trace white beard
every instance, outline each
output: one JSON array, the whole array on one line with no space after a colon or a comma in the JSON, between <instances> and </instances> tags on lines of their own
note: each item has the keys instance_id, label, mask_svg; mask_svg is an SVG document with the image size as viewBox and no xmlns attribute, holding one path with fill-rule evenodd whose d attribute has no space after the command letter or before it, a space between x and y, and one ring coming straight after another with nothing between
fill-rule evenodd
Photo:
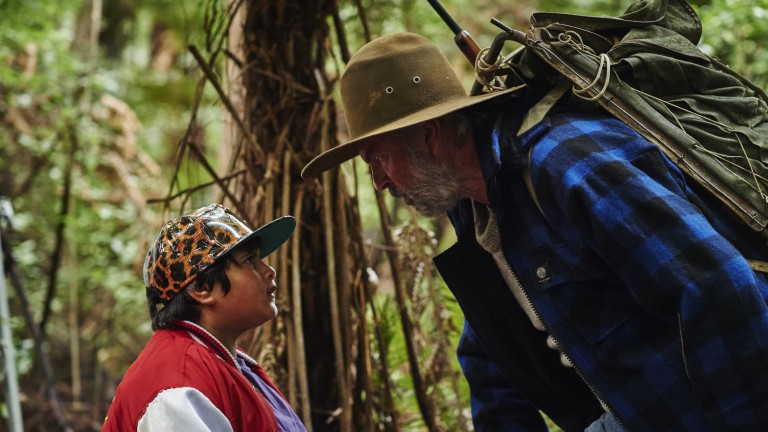
<instances>
[{"instance_id":1,"label":"white beard","mask_svg":"<svg viewBox=\"0 0 768 432\"><path fill-rule=\"evenodd\" d=\"M390 192L394 197L405 199L416 211L425 216L431 217L441 215L455 206L465 195L461 190L460 182L456 177L457 171L448 161L436 161L429 155L409 144L408 156L411 167L411 177L408 185L400 189L391 188Z\"/></svg>"}]
</instances>

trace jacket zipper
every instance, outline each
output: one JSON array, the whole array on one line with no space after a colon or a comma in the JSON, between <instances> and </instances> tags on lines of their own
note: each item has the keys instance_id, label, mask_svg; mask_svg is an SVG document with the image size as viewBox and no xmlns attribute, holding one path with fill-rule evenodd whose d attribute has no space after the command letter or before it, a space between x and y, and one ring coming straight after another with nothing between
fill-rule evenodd
<instances>
[{"instance_id":1,"label":"jacket zipper","mask_svg":"<svg viewBox=\"0 0 768 432\"><path fill-rule=\"evenodd\" d=\"M509 260L504 251L505 263L512 276L514 281L517 286L511 289L518 288L523 294L524 298L538 320L552 339L561 355L564 357L600 403L607 411L611 413L624 430L629 431L629 429L611 406L607 402L593 385L588 381L583 373L579 368L572 360L568 354L563 348L559 341L543 319L533 303L529 295L523 286L519 278L509 263Z\"/></svg>"}]
</instances>

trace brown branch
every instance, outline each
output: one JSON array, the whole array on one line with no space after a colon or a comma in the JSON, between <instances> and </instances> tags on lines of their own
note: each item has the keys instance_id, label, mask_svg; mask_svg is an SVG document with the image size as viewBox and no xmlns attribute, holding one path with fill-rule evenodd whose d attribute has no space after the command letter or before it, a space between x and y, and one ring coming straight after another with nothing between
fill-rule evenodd
<instances>
[{"instance_id":1,"label":"brown branch","mask_svg":"<svg viewBox=\"0 0 768 432\"><path fill-rule=\"evenodd\" d=\"M178 158L170 186L171 192L178 179L178 175L181 165L185 148L190 148L195 156L204 168L211 176L214 182L220 187L222 191L231 201L233 205L239 213L243 215L247 214L243 209L240 201L235 199L228 187L206 160L200 149L193 142L190 138L197 115L198 110L201 102L205 79L201 78L198 84L194 101L191 118L184 135L180 141ZM164 202L169 203L170 199L164 199L160 200L153 200L153 202ZM169 190L169 196L177 197L184 194L183 193L172 195Z\"/></svg>"},{"instance_id":2,"label":"brown branch","mask_svg":"<svg viewBox=\"0 0 768 432\"><path fill-rule=\"evenodd\" d=\"M197 157L198 161L211 176L215 182L237 210L238 214L245 215L249 214L242 207L241 202L234 197L227 186L210 165L197 145L193 142L188 142L188 148L192 149L192 153Z\"/></svg>"},{"instance_id":3,"label":"brown branch","mask_svg":"<svg viewBox=\"0 0 768 432\"><path fill-rule=\"evenodd\" d=\"M202 100L202 96L206 80L204 77L199 80L196 88L195 97L191 112L191 117L184 135L179 142L177 159L170 182L168 195L170 196L178 180L178 174L181 168L181 164L187 144L191 140L189 139L195 121L197 117L197 113ZM166 201L167 205L170 201Z\"/></svg>"},{"instance_id":4,"label":"brown branch","mask_svg":"<svg viewBox=\"0 0 768 432\"><path fill-rule=\"evenodd\" d=\"M15 261L12 254L12 249L7 241L0 241L0 248L4 262L4 267L5 271L16 291L26 325L33 338L35 350L39 358L42 369L46 389L51 407L61 429L66 432L70 432L74 431L69 422L67 413L56 389L56 382L52 366L49 358L43 347L43 336L31 313L26 292L16 269ZM1 239L7 238L6 233L2 232Z\"/></svg>"},{"instance_id":5,"label":"brown branch","mask_svg":"<svg viewBox=\"0 0 768 432\"><path fill-rule=\"evenodd\" d=\"M333 19L334 27L336 31L342 58L346 63L350 57L350 54L346 40L345 29L344 31L343 23L339 14L338 0L333 0L333 7L334 8L333 15ZM362 13L362 9L359 4L359 0L358 1L358 7L360 12ZM367 26L364 20L364 30ZM366 41L368 36L366 32Z\"/></svg>"},{"instance_id":6,"label":"brown branch","mask_svg":"<svg viewBox=\"0 0 768 432\"><path fill-rule=\"evenodd\" d=\"M332 214L331 193L325 193L322 197L322 203L323 215L322 219L325 238L329 295L331 311L330 315L335 356L340 367L335 368L339 391L339 404L341 411L339 420L341 432L351 431L351 417L349 388L347 380L347 366L343 361L344 357L343 352L341 327L339 320L338 287L336 278L335 239L333 232L334 219ZM331 187L331 175L339 173L324 172L322 178L323 188L327 191L335 190Z\"/></svg>"},{"instance_id":7,"label":"brown branch","mask_svg":"<svg viewBox=\"0 0 768 432\"><path fill-rule=\"evenodd\" d=\"M214 180L209 182L203 183L180 191L175 194L167 196L163 198L156 198L148 199L145 201L149 204L160 203L168 203L181 196L187 194L191 194L198 191L217 184L217 180ZM245 169L241 169L241 170L224 177L219 178L223 182L228 182L234 178L241 176L246 173Z\"/></svg>"},{"instance_id":8,"label":"brown branch","mask_svg":"<svg viewBox=\"0 0 768 432\"><path fill-rule=\"evenodd\" d=\"M384 385L384 410L390 417L392 430L400 432L399 416L392 397L393 391L389 371L387 348L381 328L377 310L373 301L373 291L367 276L362 276L362 282L366 299L370 306L377 343L379 349L380 371L380 378ZM431 431L435 430L433 410L429 401L425 399L426 394L422 389L420 374L412 336L412 325L403 304L400 310L401 319L406 339L406 343L418 404L427 424ZM389 217L381 217L382 230L386 232L389 258L399 306L401 305L402 289L396 262L396 249L389 230ZM341 52L342 59L346 64L351 58L343 25L339 15L338 0L334 0L334 23ZM371 36L364 9L360 0L355 0L364 32L365 41L371 41ZM376 192L377 199L380 213L386 214L386 207L380 194ZM356 232L358 236L358 244L363 245L362 233ZM357 182L358 177L356 172L354 176L355 185L354 189L358 191ZM355 209L358 204L355 199ZM363 269L369 267L366 263ZM363 314L362 321L366 320Z\"/></svg>"},{"instance_id":9,"label":"brown branch","mask_svg":"<svg viewBox=\"0 0 768 432\"><path fill-rule=\"evenodd\" d=\"M51 159L50 154L40 156L34 156L31 158L31 162L28 169L28 174L25 179L20 182L20 185L11 196L23 196L28 193L37 176L48 171L44 168L50 164Z\"/></svg>"},{"instance_id":10,"label":"brown branch","mask_svg":"<svg viewBox=\"0 0 768 432\"><path fill-rule=\"evenodd\" d=\"M388 425L393 432L400 432L399 416L394 403L387 348L381 326L378 312L373 300L374 295L370 280L365 273L369 266L369 261L365 253L360 252L359 256L360 262L358 275L353 283L355 287L362 286L358 293L358 312L360 319L361 346L366 348L366 373L370 373L370 359L368 337L368 325L365 308L370 306L371 316L371 322L379 352L379 366L378 370L379 378L384 386L384 418L389 417ZM365 244L362 231L362 225L358 224L357 229L352 230L353 243L361 246ZM355 220L359 221L358 205L357 200L353 198L351 209L357 214ZM369 400L371 399L372 391L366 386L365 390Z\"/></svg>"},{"instance_id":11,"label":"brown branch","mask_svg":"<svg viewBox=\"0 0 768 432\"><path fill-rule=\"evenodd\" d=\"M263 164L265 159L265 155L263 150L259 144L255 142L252 136L247 129L246 126L229 98L225 93L209 65L202 57L198 49L193 45L189 45L188 48L198 63L207 78L215 88L220 98L232 117L240 128L243 136L252 147L256 154L256 164ZM233 154L235 156L240 153L239 143ZM231 165L228 170L234 169Z\"/></svg>"},{"instance_id":12,"label":"brown branch","mask_svg":"<svg viewBox=\"0 0 768 432\"><path fill-rule=\"evenodd\" d=\"M64 178L63 191L61 202L61 207L55 232L55 246L50 258L51 266L49 273L48 282L41 320L39 326L41 338L45 339L45 331L48 320L51 314L51 305L56 293L57 278L63 252L64 238L67 222L67 217L69 213L72 180L75 162L75 155L78 144L78 140L73 128L69 126L68 131L70 146L68 154L66 173Z\"/></svg>"},{"instance_id":13,"label":"brown branch","mask_svg":"<svg viewBox=\"0 0 768 432\"><path fill-rule=\"evenodd\" d=\"M391 224L386 205L380 192L376 190L376 196L379 210L381 226L384 237L388 259L395 289L396 300L406 344L411 375L418 404L423 418L429 431L434 432L439 430L435 421L434 408L432 402L427 396L426 389L423 384L419 364L417 349L413 338L414 332L414 326L411 320L405 300L406 296L400 276L400 270L397 265L398 260L396 247L391 232Z\"/></svg>"},{"instance_id":14,"label":"brown branch","mask_svg":"<svg viewBox=\"0 0 768 432\"><path fill-rule=\"evenodd\" d=\"M338 288L336 295L336 300L339 304L338 309L346 312L338 315L342 341L350 341L342 346L342 364L349 365L344 367L346 390L350 411L347 417L352 428L353 414L352 409L353 403L352 396L353 390L351 372L352 359L351 355L352 331L350 320L352 307L350 271L353 266L350 261L355 262L356 258L350 257L349 248L349 230L348 213L345 209L348 203L347 194L336 193L335 198L335 228L335 240L340 245L338 259L338 268L342 269L339 275ZM325 121L323 129L327 128L329 122ZM327 129L323 133L327 135Z\"/></svg>"},{"instance_id":15,"label":"brown branch","mask_svg":"<svg viewBox=\"0 0 768 432\"><path fill-rule=\"evenodd\" d=\"M354 0L358 10L358 14L360 18L364 34L365 41L370 41L372 38L368 24L367 19L364 8L362 4L361 0Z\"/></svg>"},{"instance_id":16,"label":"brown branch","mask_svg":"<svg viewBox=\"0 0 768 432\"><path fill-rule=\"evenodd\" d=\"M294 323L296 344L295 357L297 369L299 389L299 397L302 419L308 432L312 432L311 411L311 404L307 372L302 313L303 309L302 302L300 255L302 249L300 233L302 221L301 217L304 194L304 188L299 186L295 199L295 213L298 227L293 236L291 243L292 272L291 295L292 306L291 310Z\"/></svg>"}]
</instances>

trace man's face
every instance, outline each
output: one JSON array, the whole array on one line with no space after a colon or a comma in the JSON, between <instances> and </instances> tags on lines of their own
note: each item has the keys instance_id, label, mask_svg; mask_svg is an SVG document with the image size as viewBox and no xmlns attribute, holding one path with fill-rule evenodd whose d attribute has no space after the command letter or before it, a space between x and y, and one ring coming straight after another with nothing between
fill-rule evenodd
<instances>
[{"instance_id":1,"label":"man's face","mask_svg":"<svg viewBox=\"0 0 768 432\"><path fill-rule=\"evenodd\" d=\"M452 208L463 198L455 170L448 160L435 158L427 149L417 126L408 133L397 132L379 135L364 141L359 147L360 154L364 161L370 165L374 185L379 192L387 188L394 197L402 199L420 213L426 216L437 216Z\"/></svg>"}]
</instances>

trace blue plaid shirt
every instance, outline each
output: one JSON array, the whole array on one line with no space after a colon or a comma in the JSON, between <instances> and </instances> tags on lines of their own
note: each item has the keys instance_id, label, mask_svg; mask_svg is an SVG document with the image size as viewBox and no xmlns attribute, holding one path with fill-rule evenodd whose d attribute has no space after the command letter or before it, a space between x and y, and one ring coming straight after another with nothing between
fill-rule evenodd
<instances>
[{"instance_id":1,"label":"blue plaid shirt","mask_svg":"<svg viewBox=\"0 0 768 432\"><path fill-rule=\"evenodd\" d=\"M700 191L653 145L618 120L599 115L573 114L551 116L517 139L524 153L530 151L530 176L540 209L536 206L519 173L504 170L502 143L510 138L495 128L490 144L478 148L492 208L499 225L505 255L541 320L593 393L631 431L768 430L768 285L764 275L753 272L744 257L767 260L759 236L738 224L719 203ZM520 328L476 329L483 324L475 306L463 307L467 289L482 297L489 287L457 287L446 279L462 305L468 323L459 346L459 359L471 388L475 430L530 430L543 429L523 406L532 388L519 388L508 378L519 367L492 353L507 342L505 336ZM449 213L460 241L474 235L469 202L464 202ZM530 370L530 374L546 374L550 371Z\"/></svg>"}]
</instances>

